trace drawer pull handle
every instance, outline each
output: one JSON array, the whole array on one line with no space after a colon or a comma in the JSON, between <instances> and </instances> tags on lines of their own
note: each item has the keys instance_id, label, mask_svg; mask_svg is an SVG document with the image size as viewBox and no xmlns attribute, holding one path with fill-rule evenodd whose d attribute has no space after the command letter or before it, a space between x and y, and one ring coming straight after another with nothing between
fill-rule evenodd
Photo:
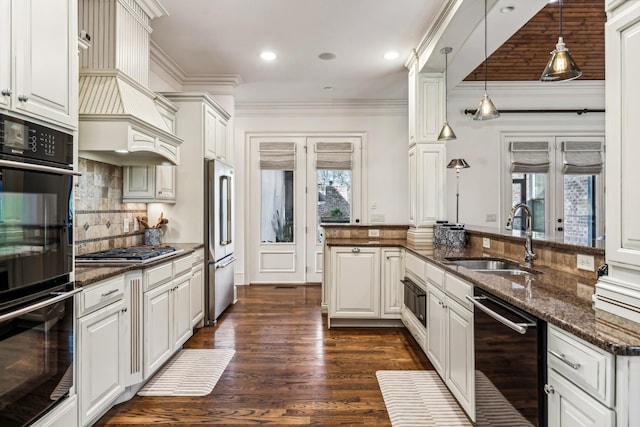
<instances>
[{"instance_id":1,"label":"drawer pull handle","mask_svg":"<svg viewBox=\"0 0 640 427\"><path fill-rule=\"evenodd\" d=\"M554 394L555 392L555 390L553 386L548 384L545 384L543 389L546 395Z\"/></svg>"},{"instance_id":2,"label":"drawer pull handle","mask_svg":"<svg viewBox=\"0 0 640 427\"><path fill-rule=\"evenodd\" d=\"M581 365L570 361L566 358L565 354L560 354L552 350L548 350L549 353L553 356L557 358L564 363L572 368L572 369L577 370L579 369Z\"/></svg>"},{"instance_id":3,"label":"drawer pull handle","mask_svg":"<svg viewBox=\"0 0 640 427\"><path fill-rule=\"evenodd\" d=\"M11 96L12 94L12 90L10 89L2 89L1 93L3 97L4 96Z\"/></svg>"},{"instance_id":4,"label":"drawer pull handle","mask_svg":"<svg viewBox=\"0 0 640 427\"><path fill-rule=\"evenodd\" d=\"M360 251L360 249L356 247L357 248L352 248L352 252L355 253L359 253Z\"/></svg>"},{"instance_id":5,"label":"drawer pull handle","mask_svg":"<svg viewBox=\"0 0 640 427\"><path fill-rule=\"evenodd\" d=\"M117 290L119 289L115 289L111 290L105 293L102 293L101 296L103 298L113 294L119 291Z\"/></svg>"}]
</instances>

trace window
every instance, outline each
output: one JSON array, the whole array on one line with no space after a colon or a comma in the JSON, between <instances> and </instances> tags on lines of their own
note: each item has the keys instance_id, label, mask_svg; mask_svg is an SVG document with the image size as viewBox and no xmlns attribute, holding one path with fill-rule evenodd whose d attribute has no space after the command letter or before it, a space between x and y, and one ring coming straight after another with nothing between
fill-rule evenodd
<instances>
[{"instance_id":1,"label":"window","mask_svg":"<svg viewBox=\"0 0 640 427\"><path fill-rule=\"evenodd\" d=\"M504 199L511 205L502 207L506 213L517 203L525 203L531 211L534 238L558 239L564 242L578 245L591 246L604 236L604 186L603 163L604 141L602 137L549 136L506 136L504 140L505 149L508 153L506 165L507 173L506 193ZM513 223L513 230L525 230L524 213L520 210Z\"/></svg>"},{"instance_id":2,"label":"window","mask_svg":"<svg viewBox=\"0 0 640 427\"><path fill-rule=\"evenodd\" d=\"M295 143L281 142L262 142L259 148L261 176L261 243L292 243L294 239L294 193Z\"/></svg>"}]
</instances>

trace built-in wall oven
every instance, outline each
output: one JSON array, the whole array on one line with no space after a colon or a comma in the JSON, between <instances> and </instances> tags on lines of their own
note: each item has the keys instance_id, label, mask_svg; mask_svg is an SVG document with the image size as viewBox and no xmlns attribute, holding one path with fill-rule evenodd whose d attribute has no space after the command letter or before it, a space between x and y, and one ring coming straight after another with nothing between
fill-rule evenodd
<instances>
[{"instance_id":1,"label":"built-in wall oven","mask_svg":"<svg viewBox=\"0 0 640 427\"><path fill-rule=\"evenodd\" d=\"M426 326L426 292L417 284L407 277L405 277L402 281L404 288L404 304L423 325Z\"/></svg>"},{"instance_id":2,"label":"built-in wall oven","mask_svg":"<svg viewBox=\"0 0 640 427\"><path fill-rule=\"evenodd\" d=\"M520 427L547 426L546 397L543 390L546 379L546 323L485 291L475 288L473 297L466 296L474 305L475 387L476 413L476 427L499 426Z\"/></svg>"},{"instance_id":3,"label":"built-in wall oven","mask_svg":"<svg viewBox=\"0 0 640 427\"><path fill-rule=\"evenodd\" d=\"M74 323L73 296L77 291L69 280L72 269L73 238L72 233L72 154L73 142L72 135L5 115L0 115L0 426L18 426L27 425L42 415L68 394L73 381Z\"/></svg>"}]
</instances>

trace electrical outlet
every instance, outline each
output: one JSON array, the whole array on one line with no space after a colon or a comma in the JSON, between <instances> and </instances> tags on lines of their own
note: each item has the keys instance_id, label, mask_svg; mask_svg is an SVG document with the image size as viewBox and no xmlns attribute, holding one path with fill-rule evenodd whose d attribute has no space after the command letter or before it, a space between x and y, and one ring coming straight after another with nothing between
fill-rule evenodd
<instances>
[{"instance_id":1,"label":"electrical outlet","mask_svg":"<svg viewBox=\"0 0 640 427\"><path fill-rule=\"evenodd\" d=\"M370 217L370 222L379 223L383 223L385 220L385 215L383 214L377 213L379 214L371 214Z\"/></svg>"},{"instance_id":2,"label":"electrical outlet","mask_svg":"<svg viewBox=\"0 0 640 427\"><path fill-rule=\"evenodd\" d=\"M371 237L379 237L380 235L380 230L378 229L369 229L368 232L368 236Z\"/></svg>"},{"instance_id":3,"label":"electrical outlet","mask_svg":"<svg viewBox=\"0 0 640 427\"><path fill-rule=\"evenodd\" d=\"M482 243L482 247L485 248L490 248L491 246L491 242L490 238L484 237L483 236Z\"/></svg>"},{"instance_id":4,"label":"electrical outlet","mask_svg":"<svg viewBox=\"0 0 640 427\"><path fill-rule=\"evenodd\" d=\"M497 215L495 214L486 214L486 218L485 222L496 222L497 220Z\"/></svg>"},{"instance_id":5,"label":"electrical outlet","mask_svg":"<svg viewBox=\"0 0 640 427\"><path fill-rule=\"evenodd\" d=\"M594 256L587 255L581 254L577 254L577 268L581 270L589 271L593 272L595 271L595 267Z\"/></svg>"},{"instance_id":6,"label":"electrical outlet","mask_svg":"<svg viewBox=\"0 0 640 427\"><path fill-rule=\"evenodd\" d=\"M372 201L370 207L371 210L376 210L377 208L377 203L376 201Z\"/></svg>"},{"instance_id":7,"label":"electrical outlet","mask_svg":"<svg viewBox=\"0 0 640 427\"><path fill-rule=\"evenodd\" d=\"M135 231L139 231L139 223L137 219L135 217L133 220L133 230Z\"/></svg>"},{"instance_id":8,"label":"electrical outlet","mask_svg":"<svg viewBox=\"0 0 640 427\"><path fill-rule=\"evenodd\" d=\"M123 221L123 232L125 233L129 232L129 219L125 218Z\"/></svg>"}]
</instances>

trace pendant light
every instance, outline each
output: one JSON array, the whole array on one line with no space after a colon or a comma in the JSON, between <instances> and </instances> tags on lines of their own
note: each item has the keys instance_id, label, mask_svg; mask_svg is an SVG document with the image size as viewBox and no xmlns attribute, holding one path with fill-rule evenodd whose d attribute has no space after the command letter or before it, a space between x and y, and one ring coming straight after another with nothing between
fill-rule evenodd
<instances>
[{"instance_id":1,"label":"pendant light","mask_svg":"<svg viewBox=\"0 0 640 427\"><path fill-rule=\"evenodd\" d=\"M563 0L559 0L560 20L560 30L558 42L555 50L551 52L551 57L540 78L540 81L546 82L565 81L576 79L582 75L581 71L573 60L568 50L565 45L562 34L562 6Z\"/></svg>"},{"instance_id":2,"label":"pendant light","mask_svg":"<svg viewBox=\"0 0 640 427\"><path fill-rule=\"evenodd\" d=\"M438 141L446 141L453 140L457 139L457 138L453 130L448 123L447 116L447 85L448 63L448 54L452 52L452 47L444 47L439 52L445 55L445 62L444 85L445 90L444 109L444 124L440 132L438 137Z\"/></svg>"},{"instance_id":3,"label":"pendant light","mask_svg":"<svg viewBox=\"0 0 640 427\"><path fill-rule=\"evenodd\" d=\"M472 120L490 120L499 117L500 115L495 106L487 94L487 82L488 72L487 61L488 57L487 52L487 0L484 0L484 46L485 66L484 95Z\"/></svg>"}]
</instances>

